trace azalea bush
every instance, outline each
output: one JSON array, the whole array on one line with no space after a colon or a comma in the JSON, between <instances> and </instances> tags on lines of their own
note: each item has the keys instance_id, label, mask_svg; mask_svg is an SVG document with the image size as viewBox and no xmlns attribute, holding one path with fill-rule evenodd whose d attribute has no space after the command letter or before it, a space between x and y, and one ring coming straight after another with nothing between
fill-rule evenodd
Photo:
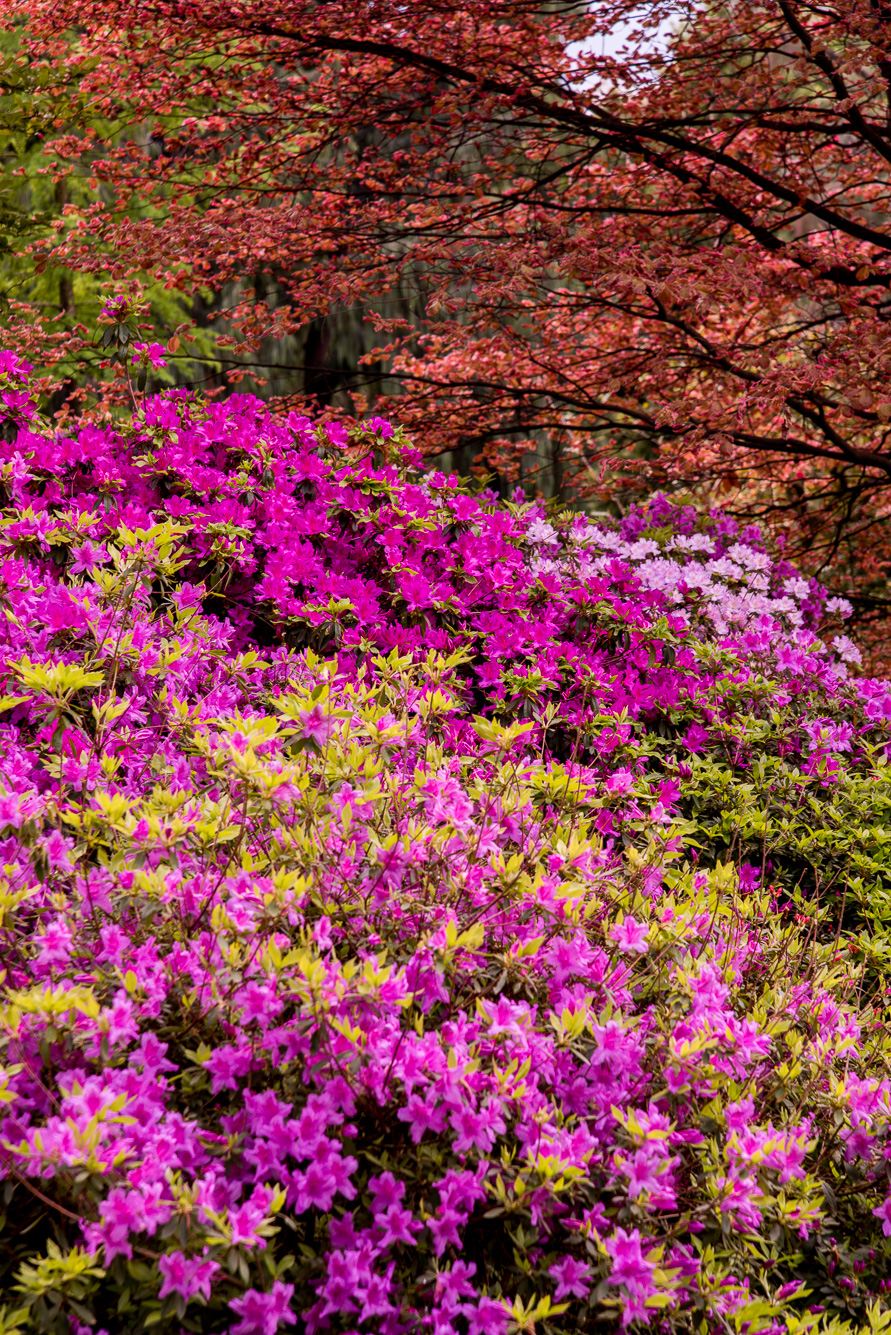
<instances>
[{"instance_id":1,"label":"azalea bush","mask_svg":"<svg viewBox=\"0 0 891 1335\"><path fill-rule=\"evenodd\" d=\"M0 1332L359 1332L501 1335L650 1326L661 1331L881 1331L891 1324L891 1045L886 1026L891 687L849 676L858 652L842 631L846 607L766 550L757 531L658 497L619 521L504 501L446 475L425 472L401 432L379 417L353 429L276 418L251 397L213 403L181 390L139 399L129 421L55 432L37 416L21 361L2 358L0 745L0 911L2 915Z\"/></svg>"}]
</instances>

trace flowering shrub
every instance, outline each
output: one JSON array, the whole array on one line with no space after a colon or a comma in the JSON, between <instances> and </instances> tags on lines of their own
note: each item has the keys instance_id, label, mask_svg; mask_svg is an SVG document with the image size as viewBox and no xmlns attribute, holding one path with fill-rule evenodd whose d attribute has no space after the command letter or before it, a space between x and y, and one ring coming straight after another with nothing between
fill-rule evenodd
<instances>
[{"instance_id":1,"label":"flowering shrub","mask_svg":"<svg viewBox=\"0 0 891 1335\"><path fill-rule=\"evenodd\" d=\"M454 478L420 473L401 433L379 418L354 431L274 419L252 398L209 404L178 390L147 401L132 421L64 437L39 424L20 362L4 358L0 394L11 429L2 450L0 788L2 956L0 1177L4 1196L1 1332L186 1331L268 1335L278 1330L486 1335L644 1325L672 1331L883 1330L891 1252L891 1047L884 1026L891 689L847 679L856 651L832 622L846 611L727 520L657 499L616 524L473 493Z\"/></svg>"}]
</instances>

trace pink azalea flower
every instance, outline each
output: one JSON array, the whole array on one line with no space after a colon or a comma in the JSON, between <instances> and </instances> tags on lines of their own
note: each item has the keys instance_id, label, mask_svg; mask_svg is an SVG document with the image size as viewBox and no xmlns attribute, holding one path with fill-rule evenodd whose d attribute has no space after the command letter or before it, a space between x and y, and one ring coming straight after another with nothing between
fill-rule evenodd
<instances>
[{"instance_id":1,"label":"pink azalea flower","mask_svg":"<svg viewBox=\"0 0 891 1335\"><path fill-rule=\"evenodd\" d=\"M276 1280L268 1293L251 1288L242 1296L229 1301L229 1306L242 1319L230 1328L230 1335L276 1335L282 1325L289 1326L297 1324L297 1316L290 1307L295 1285Z\"/></svg>"},{"instance_id":2,"label":"pink azalea flower","mask_svg":"<svg viewBox=\"0 0 891 1335\"><path fill-rule=\"evenodd\" d=\"M647 939L648 929L646 925L638 922L631 916L626 916L621 924L614 925L610 931L611 938L616 941L622 953L645 954L648 949Z\"/></svg>"},{"instance_id":3,"label":"pink azalea flower","mask_svg":"<svg viewBox=\"0 0 891 1335\"><path fill-rule=\"evenodd\" d=\"M881 1205L873 1209L871 1212L875 1217L881 1221L883 1234L887 1237L891 1237L891 1195L883 1201Z\"/></svg>"},{"instance_id":4,"label":"pink azalea flower","mask_svg":"<svg viewBox=\"0 0 891 1335\"><path fill-rule=\"evenodd\" d=\"M189 1302L193 1296L200 1296L209 1301L213 1275L221 1268L215 1260L187 1256L181 1251L175 1251L167 1255L161 1256L158 1262L159 1270L162 1276L162 1284L157 1296L162 1299L171 1293L176 1293Z\"/></svg>"},{"instance_id":5,"label":"pink azalea flower","mask_svg":"<svg viewBox=\"0 0 891 1335\"><path fill-rule=\"evenodd\" d=\"M508 1308L504 1303L487 1297L480 1297L478 1304L463 1304L461 1309L468 1322L468 1335L504 1335L510 1315Z\"/></svg>"},{"instance_id":6,"label":"pink azalea flower","mask_svg":"<svg viewBox=\"0 0 891 1335\"><path fill-rule=\"evenodd\" d=\"M472 1298L476 1296L476 1292L471 1281L477 1270L475 1263L466 1263L457 1259L450 1269L440 1272L437 1277L435 1291L435 1301L447 1313L458 1312L461 1298Z\"/></svg>"},{"instance_id":7,"label":"pink azalea flower","mask_svg":"<svg viewBox=\"0 0 891 1335\"><path fill-rule=\"evenodd\" d=\"M133 350L132 365L150 365L159 369L166 365L166 361L163 356L165 349L160 343L134 343Z\"/></svg>"},{"instance_id":8,"label":"pink azalea flower","mask_svg":"<svg viewBox=\"0 0 891 1335\"><path fill-rule=\"evenodd\" d=\"M336 448L341 448L347 445L349 440L349 436L347 428L341 422L328 422L325 427L326 435L329 443Z\"/></svg>"},{"instance_id":9,"label":"pink azalea flower","mask_svg":"<svg viewBox=\"0 0 891 1335\"><path fill-rule=\"evenodd\" d=\"M369 428L383 439L388 439L394 435L394 429L389 421L379 416L373 416L368 423Z\"/></svg>"},{"instance_id":10,"label":"pink azalea flower","mask_svg":"<svg viewBox=\"0 0 891 1335\"><path fill-rule=\"evenodd\" d=\"M91 575L96 567L110 561L110 556L107 549L104 545L87 540L78 546L72 547L71 552L74 559L70 564L69 569L72 574L83 573Z\"/></svg>"},{"instance_id":11,"label":"pink azalea flower","mask_svg":"<svg viewBox=\"0 0 891 1335\"><path fill-rule=\"evenodd\" d=\"M573 1256L567 1256L550 1267L550 1274L558 1281L554 1297L558 1302L567 1297L586 1298L590 1290L590 1267Z\"/></svg>"}]
</instances>

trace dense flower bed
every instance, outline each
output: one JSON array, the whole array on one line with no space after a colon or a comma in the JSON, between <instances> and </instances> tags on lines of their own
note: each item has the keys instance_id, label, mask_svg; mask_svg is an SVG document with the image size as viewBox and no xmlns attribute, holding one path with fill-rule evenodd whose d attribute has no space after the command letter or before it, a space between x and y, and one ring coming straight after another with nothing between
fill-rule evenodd
<instances>
[{"instance_id":1,"label":"dense flower bed","mask_svg":"<svg viewBox=\"0 0 891 1335\"><path fill-rule=\"evenodd\" d=\"M884 1025L891 691L847 679L857 651L839 630L845 608L764 549L757 532L658 498L617 524L505 501L438 474L419 474L411 449L379 418L357 431L274 420L251 398L211 404L179 391L147 401L131 422L58 436L35 418L22 366L8 356L1 365L8 440L0 446L5 503L0 534L0 841L3 966L0 1170L4 1200L0 1331L368 1331L476 1335L648 1325L668 1331L882 1329L891 1260L891 1049Z\"/></svg>"}]
</instances>

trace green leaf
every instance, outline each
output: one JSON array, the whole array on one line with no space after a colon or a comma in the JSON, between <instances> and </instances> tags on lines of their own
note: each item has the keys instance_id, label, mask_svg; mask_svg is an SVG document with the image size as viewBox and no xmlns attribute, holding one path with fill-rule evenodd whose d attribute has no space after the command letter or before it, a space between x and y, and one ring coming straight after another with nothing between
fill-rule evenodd
<instances>
[{"instance_id":1,"label":"green leaf","mask_svg":"<svg viewBox=\"0 0 891 1335\"><path fill-rule=\"evenodd\" d=\"M27 696L17 696L5 695L0 697L0 712L12 709L28 701L31 698Z\"/></svg>"}]
</instances>

